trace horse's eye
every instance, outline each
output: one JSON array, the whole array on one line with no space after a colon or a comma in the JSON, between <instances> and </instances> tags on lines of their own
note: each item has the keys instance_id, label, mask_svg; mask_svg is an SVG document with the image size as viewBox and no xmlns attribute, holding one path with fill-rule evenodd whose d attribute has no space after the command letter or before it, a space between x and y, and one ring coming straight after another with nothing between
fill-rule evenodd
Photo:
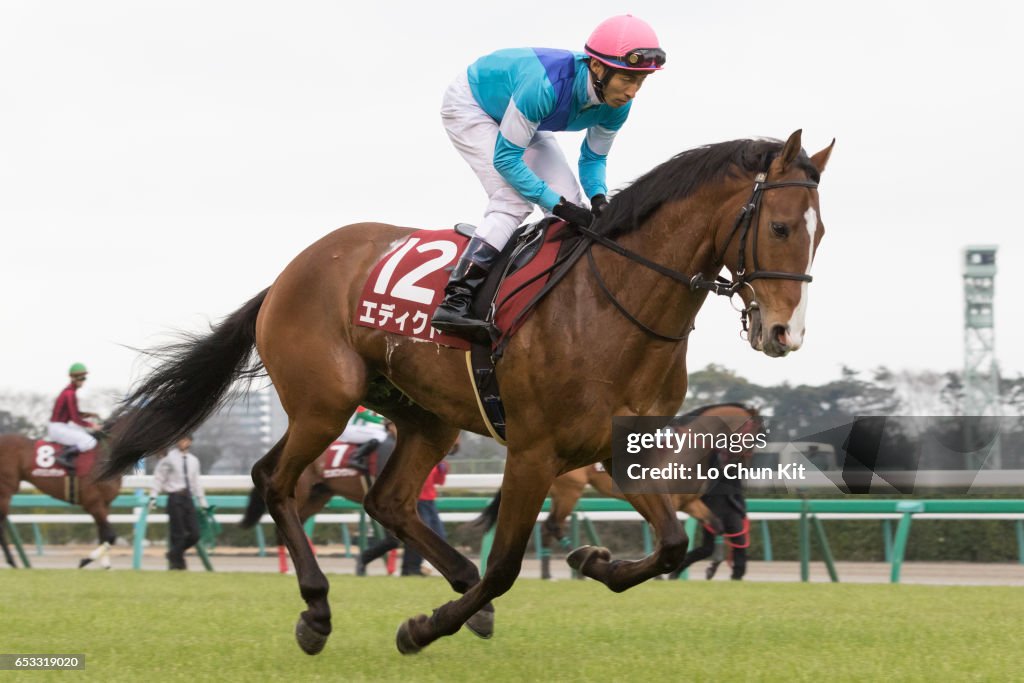
<instances>
[{"instance_id":1,"label":"horse's eye","mask_svg":"<svg viewBox=\"0 0 1024 683\"><path fill-rule=\"evenodd\" d=\"M770 227L774 235L781 238L786 238L789 234L789 227L784 223L776 222L772 222Z\"/></svg>"}]
</instances>

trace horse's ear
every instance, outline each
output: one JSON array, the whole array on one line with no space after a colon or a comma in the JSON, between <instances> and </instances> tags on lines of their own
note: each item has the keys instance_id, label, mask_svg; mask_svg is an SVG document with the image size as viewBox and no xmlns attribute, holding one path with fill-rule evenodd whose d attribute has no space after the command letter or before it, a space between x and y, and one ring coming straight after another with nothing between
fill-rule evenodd
<instances>
[{"instance_id":1,"label":"horse's ear","mask_svg":"<svg viewBox=\"0 0 1024 683\"><path fill-rule=\"evenodd\" d=\"M820 175L824 171L835 143L835 139L834 137L829 146L813 155L810 160L813 166L817 169Z\"/></svg>"},{"instance_id":2,"label":"horse's ear","mask_svg":"<svg viewBox=\"0 0 1024 683\"><path fill-rule=\"evenodd\" d=\"M796 159L800 153L801 149L801 141L802 129L799 129L792 133L786 142L781 153L778 158L781 165L781 171L785 172Z\"/></svg>"}]
</instances>

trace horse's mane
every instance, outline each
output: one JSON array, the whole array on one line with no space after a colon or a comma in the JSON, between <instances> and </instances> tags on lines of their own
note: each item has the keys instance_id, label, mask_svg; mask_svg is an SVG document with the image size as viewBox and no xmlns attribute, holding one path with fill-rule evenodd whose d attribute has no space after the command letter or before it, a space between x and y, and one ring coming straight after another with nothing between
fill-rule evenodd
<instances>
[{"instance_id":1,"label":"horse's mane","mask_svg":"<svg viewBox=\"0 0 1024 683\"><path fill-rule=\"evenodd\" d=\"M738 171L749 174L767 171L773 159L782 151L784 143L774 139L741 139L699 147L685 151L654 168L614 195L609 205L592 227L595 231L608 237L614 237L634 231L664 203L684 199L695 192L706 183L720 181L727 176L736 177ZM819 172L811 163L805 151L801 150L796 162L816 183L819 179Z\"/></svg>"}]
</instances>

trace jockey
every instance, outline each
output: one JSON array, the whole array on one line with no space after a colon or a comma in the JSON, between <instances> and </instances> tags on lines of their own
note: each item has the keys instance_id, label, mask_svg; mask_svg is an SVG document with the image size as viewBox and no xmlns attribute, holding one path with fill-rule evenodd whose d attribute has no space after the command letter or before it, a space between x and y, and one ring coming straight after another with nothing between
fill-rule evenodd
<instances>
[{"instance_id":1,"label":"jockey","mask_svg":"<svg viewBox=\"0 0 1024 683\"><path fill-rule=\"evenodd\" d=\"M48 428L48 439L66 446L56 458L57 463L68 469L74 469L73 459L80 453L89 451L97 446L97 440L87 429L100 429L95 423L88 422L84 418L99 418L95 413L81 412L78 408L76 392L86 380L88 371L83 363L75 363L69 368L70 384L62 390L55 403Z\"/></svg>"},{"instance_id":2,"label":"jockey","mask_svg":"<svg viewBox=\"0 0 1024 683\"><path fill-rule=\"evenodd\" d=\"M615 135L627 119L633 98L651 72L662 69L666 57L651 26L630 14L608 18L593 31L582 52L528 47L500 50L477 60L446 89L440 115L450 139L477 175L490 199L482 222L454 268L442 302L431 319L434 329L468 339L487 338L485 322L473 318L469 310L474 296L512 234L538 204L544 212L586 227L607 206L606 159ZM551 132L586 130L578 164L584 195Z\"/></svg>"},{"instance_id":3,"label":"jockey","mask_svg":"<svg viewBox=\"0 0 1024 683\"><path fill-rule=\"evenodd\" d=\"M349 459L348 466L352 468L368 472L368 458L375 451L382 441L388 438L387 421L383 416L360 405L338 440L339 441L360 446Z\"/></svg>"}]
</instances>

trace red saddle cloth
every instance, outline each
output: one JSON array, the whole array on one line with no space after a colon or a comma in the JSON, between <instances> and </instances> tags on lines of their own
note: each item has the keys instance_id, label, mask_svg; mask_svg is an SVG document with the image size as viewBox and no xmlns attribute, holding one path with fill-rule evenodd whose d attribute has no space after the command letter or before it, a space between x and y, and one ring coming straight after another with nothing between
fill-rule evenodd
<instances>
[{"instance_id":1,"label":"red saddle cloth","mask_svg":"<svg viewBox=\"0 0 1024 683\"><path fill-rule=\"evenodd\" d=\"M359 445L341 441L335 441L317 460L317 466L321 472L321 476L326 479L340 477L358 476L362 472L347 466ZM377 473L377 455L375 451L369 455L367 462L370 475L375 477Z\"/></svg>"},{"instance_id":2,"label":"red saddle cloth","mask_svg":"<svg viewBox=\"0 0 1024 683\"><path fill-rule=\"evenodd\" d=\"M355 324L378 329L463 350L470 349L470 342L435 331L430 325L432 314L443 299L450 272L469 239L451 229L416 231L389 251L373 268L364 286L359 304L354 317ZM553 226L548 232L548 240L533 259L502 282L496 300L500 305L494 322L505 336L516 332L509 328L516 316L546 282L546 277L539 278L506 301L508 295L525 282L553 264L558 254L560 242L552 242L550 237L558 232L559 226Z\"/></svg>"},{"instance_id":3,"label":"red saddle cloth","mask_svg":"<svg viewBox=\"0 0 1024 683\"><path fill-rule=\"evenodd\" d=\"M32 475L38 477L63 477L67 475L67 470L56 462L56 456L66 447L58 443L40 439L35 442L33 454ZM80 453L74 460L76 475L80 477L87 475L94 466L97 455L96 448L84 453Z\"/></svg>"}]
</instances>

